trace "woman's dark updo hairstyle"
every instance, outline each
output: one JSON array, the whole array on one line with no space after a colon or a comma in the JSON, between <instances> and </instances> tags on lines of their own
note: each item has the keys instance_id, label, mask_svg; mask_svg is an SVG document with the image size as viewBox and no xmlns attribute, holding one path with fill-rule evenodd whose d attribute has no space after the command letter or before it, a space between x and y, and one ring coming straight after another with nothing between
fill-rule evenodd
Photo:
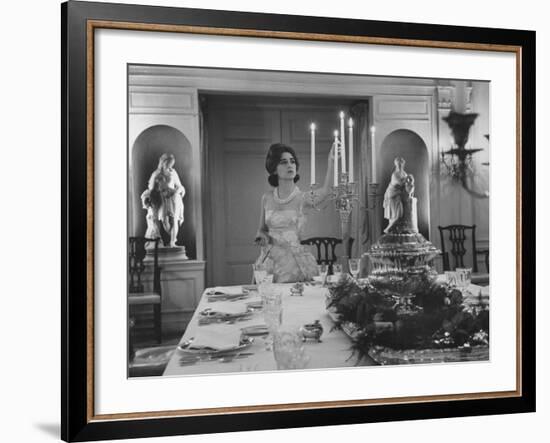
<instances>
[{"instance_id":1,"label":"woman's dark updo hairstyle","mask_svg":"<svg viewBox=\"0 0 550 443\"><path fill-rule=\"evenodd\" d=\"M276 143L271 145L267 153L265 166L268 173L269 173L268 180L269 184L274 187L277 187L279 183L279 178L276 172L277 166L278 166L284 152L290 153L294 159L296 164L296 171L300 170L299 169L299 162L295 152L293 148L284 144L280 143ZM298 173L294 178L294 182L296 183L300 177Z\"/></svg>"}]
</instances>

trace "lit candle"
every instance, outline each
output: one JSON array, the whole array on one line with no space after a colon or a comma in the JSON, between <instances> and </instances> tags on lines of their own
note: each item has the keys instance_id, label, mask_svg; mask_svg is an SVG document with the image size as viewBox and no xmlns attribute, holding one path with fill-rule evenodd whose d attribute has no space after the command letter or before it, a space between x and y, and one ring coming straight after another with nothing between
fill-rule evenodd
<instances>
[{"instance_id":1,"label":"lit candle","mask_svg":"<svg viewBox=\"0 0 550 443\"><path fill-rule=\"evenodd\" d=\"M352 183L354 182L354 167L353 162L354 158L353 135L353 122L352 118L349 118L348 126L349 152L349 182Z\"/></svg>"},{"instance_id":2,"label":"lit candle","mask_svg":"<svg viewBox=\"0 0 550 443\"><path fill-rule=\"evenodd\" d=\"M345 115L343 111L341 111L340 114L340 125L341 147L341 167L342 173L346 173L346 159L345 140L345 136L344 119Z\"/></svg>"},{"instance_id":3,"label":"lit candle","mask_svg":"<svg viewBox=\"0 0 550 443\"><path fill-rule=\"evenodd\" d=\"M375 126L371 126L370 130L371 134L371 138L372 158L372 183L376 183L377 182L376 171L376 155L375 134Z\"/></svg>"},{"instance_id":4,"label":"lit candle","mask_svg":"<svg viewBox=\"0 0 550 443\"><path fill-rule=\"evenodd\" d=\"M337 129L334 133L333 151L334 153L334 187L338 187L338 132Z\"/></svg>"},{"instance_id":5,"label":"lit candle","mask_svg":"<svg viewBox=\"0 0 550 443\"><path fill-rule=\"evenodd\" d=\"M315 168L315 130L316 128L314 123L311 123L310 127L311 133L311 168L311 180L310 178L311 185L315 185L315 177L316 173Z\"/></svg>"}]
</instances>

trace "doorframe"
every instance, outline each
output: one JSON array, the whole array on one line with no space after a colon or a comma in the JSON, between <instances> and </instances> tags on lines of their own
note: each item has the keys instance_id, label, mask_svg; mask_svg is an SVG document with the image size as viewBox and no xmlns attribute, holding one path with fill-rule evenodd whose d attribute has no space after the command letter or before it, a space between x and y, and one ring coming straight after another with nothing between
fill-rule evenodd
<instances>
[{"instance_id":1,"label":"doorframe","mask_svg":"<svg viewBox=\"0 0 550 443\"><path fill-rule=\"evenodd\" d=\"M199 94L199 103L204 106L205 98L212 97L216 98L224 96L232 96L233 103L228 102L228 107L241 105L244 109L252 104L261 108L278 110L282 112L290 110L317 109L321 110L345 107L350 109L353 104L352 100L361 100L366 101L371 99L359 98L332 96L297 97L296 95L268 96L264 94L220 94L202 90ZM223 189L223 181L214 184L209 180L205 180L203 184L204 199L202 207L205 211L204 222L206 261L206 286L214 286L226 284L222 278L225 273L226 255L217 253L217 242L221 243L220 238L226 238L225 233L220 233L213 215L217 212L215 220L219 219L219 208L216 204L219 196L215 190ZM220 176L224 173L220 166L224 161L218 161L217 153L213 153L210 145L213 137L208 137L209 142L204 155L203 176ZM207 105L208 116L204 119L207 126L211 117L211 107ZM353 214L359 224L359 207ZM259 217L259 210L252 213L254 217ZM281 121L281 139L283 134ZM337 125L336 114L335 115L335 126ZM365 150L362 156L368 154ZM265 151L260 156L265 157ZM214 257L210 261L207 257ZM223 272L218 269L224 268Z\"/></svg>"}]
</instances>

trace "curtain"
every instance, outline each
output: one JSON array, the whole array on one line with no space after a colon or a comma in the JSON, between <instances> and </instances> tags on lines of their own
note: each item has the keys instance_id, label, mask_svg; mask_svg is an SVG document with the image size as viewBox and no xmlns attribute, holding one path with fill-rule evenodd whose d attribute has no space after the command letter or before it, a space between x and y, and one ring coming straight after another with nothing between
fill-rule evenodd
<instances>
[{"instance_id":1,"label":"curtain","mask_svg":"<svg viewBox=\"0 0 550 443\"><path fill-rule=\"evenodd\" d=\"M198 112L199 120L199 139L201 159L203 170L201 176L201 182L203 205L203 211L207 208L206 203L210 204L211 200L210 195L209 179L210 175L209 166L209 152L208 145L209 141L208 126L208 106L207 97L199 95L198 103L199 102ZM208 284L208 279L212 277L212 259L211 242L206 242L204 246L206 266L206 278L205 283ZM208 237L210 233L211 225L208 220L205 225L203 217L203 230L206 234L204 238Z\"/></svg>"},{"instance_id":2,"label":"curtain","mask_svg":"<svg viewBox=\"0 0 550 443\"><path fill-rule=\"evenodd\" d=\"M369 106L369 101L360 101L351 106L350 113L354 122L354 158L356 159L355 166L358 199L352 220L351 235L355 239L352 250L352 257L360 257L370 247L369 234L368 188L371 178L370 158L371 160L369 129L370 125Z\"/></svg>"}]
</instances>

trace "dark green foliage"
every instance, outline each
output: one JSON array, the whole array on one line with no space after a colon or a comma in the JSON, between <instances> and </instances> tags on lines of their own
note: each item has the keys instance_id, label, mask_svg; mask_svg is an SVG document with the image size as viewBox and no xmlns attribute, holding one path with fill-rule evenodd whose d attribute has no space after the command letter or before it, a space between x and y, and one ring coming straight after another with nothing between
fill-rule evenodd
<instances>
[{"instance_id":1,"label":"dark green foliage","mask_svg":"<svg viewBox=\"0 0 550 443\"><path fill-rule=\"evenodd\" d=\"M458 290L449 288L445 285L437 284L423 285L426 289L411 293L411 301L418 309L412 313L401 311L396 303L397 297L393 297L386 291L380 292L370 285L362 288L349 278L331 289L331 301L328 307L333 307L339 315L339 324L350 322L358 326L358 331L354 338L354 353L360 358L367 353L371 346L376 345L398 349L414 349L461 346L470 341L473 334L481 330L489 333L489 312L485 308L469 311L464 310L462 293Z\"/></svg>"}]
</instances>

